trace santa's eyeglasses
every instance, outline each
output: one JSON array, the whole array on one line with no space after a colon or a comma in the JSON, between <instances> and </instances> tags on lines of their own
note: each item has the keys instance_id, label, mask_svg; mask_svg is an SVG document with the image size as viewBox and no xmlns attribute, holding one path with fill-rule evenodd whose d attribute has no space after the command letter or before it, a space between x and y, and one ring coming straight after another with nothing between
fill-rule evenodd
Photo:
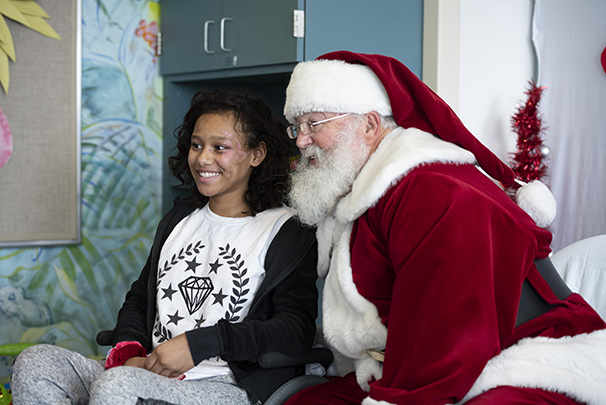
<instances>
[{"instance_id":1,"label":"santa's eyeglasses","mask_svg":"<svg viewBox=\"0 0 606 405\"><path fill-rule=\"evenodd\" d=\"M313 132L316 125L322 124L332 120L345 117L351 115L350 113L344 114L328 118L323 120L317 121L309 121L303 122L299 124L294 124L287 127L287 134L290 139L295 139L300 135L309 135Z\"/></svg>"}]
</instances>

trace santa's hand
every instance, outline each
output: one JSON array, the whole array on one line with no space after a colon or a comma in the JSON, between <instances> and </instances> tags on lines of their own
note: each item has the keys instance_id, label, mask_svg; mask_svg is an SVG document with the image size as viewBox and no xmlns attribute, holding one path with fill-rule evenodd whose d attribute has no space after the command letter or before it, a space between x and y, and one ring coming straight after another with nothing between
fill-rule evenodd
<instances>
[{"instance_id":1,"label":"santa's hand","mask_svg":"<svg viewBox=\"0 0 606 405\"><path fill-rule=\"evenodd\" d=\"M183 375L184 372L194 367L194 365L187 339L184 333L174 338L157 346L155 350L149 355L145 362L145 368L157 374L172 378L177 378Z\"/></svg>"}]
</instances>

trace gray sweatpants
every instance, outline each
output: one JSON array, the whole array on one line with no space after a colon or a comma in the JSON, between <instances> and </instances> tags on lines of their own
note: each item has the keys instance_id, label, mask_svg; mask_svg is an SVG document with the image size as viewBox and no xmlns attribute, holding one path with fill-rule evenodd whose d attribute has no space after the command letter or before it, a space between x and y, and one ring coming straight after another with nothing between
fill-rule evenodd
<instances>
[{"instance_id":1,"label":"gray sweatpants","mask_svg":"<svg viewBox=\"0 0 606 405\"><path fill-rule=\"evenodd\" d=\"M129 405L150 403L177 404L229 404L238 405L251 403L245 390L236 385L232 376L220 376L197 380L180 381L161 376L143 369L125 366L104 370L103 363L90 359L70 350L50 345L37 345L28 348L17 357L13 369L11 384L14 405L69 404L97 404Z\"/></svg>"}]
</instances>

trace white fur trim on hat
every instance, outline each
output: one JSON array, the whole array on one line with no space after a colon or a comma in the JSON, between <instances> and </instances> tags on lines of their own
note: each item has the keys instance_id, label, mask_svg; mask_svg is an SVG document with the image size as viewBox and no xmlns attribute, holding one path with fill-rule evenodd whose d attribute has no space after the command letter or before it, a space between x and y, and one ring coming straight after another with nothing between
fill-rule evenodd
<instances>
[{"instance_id":1,"label":"white fur trim on hat","mask_svg":"<svg viewBox=\"0 0 606 405\"><path fill-rule=\"evenodd\" d=\"M532 181L532 182L525 184L516 191L516 202L535 222L539 227L546 228L554 221L556 214L556 202L554 196L545 184L537 180Z\"/></svg>"},{"instance_id":2,"label":"white fur trim on hat","mask_svg":"<svg viewBox=\"0 0 606 405\"><path fill-rule=\"evenodd\" d=\"M289 122L294 123L294 119L301 115L312 112L327 112L364 114L374 110L383 116L392 116L392 111L388 95L382 83L368 66L348 63L338 60L315 60L300 63L295 67L286 91L286 100L284 110L284 114Z\"/></svg>"}]
</instances>

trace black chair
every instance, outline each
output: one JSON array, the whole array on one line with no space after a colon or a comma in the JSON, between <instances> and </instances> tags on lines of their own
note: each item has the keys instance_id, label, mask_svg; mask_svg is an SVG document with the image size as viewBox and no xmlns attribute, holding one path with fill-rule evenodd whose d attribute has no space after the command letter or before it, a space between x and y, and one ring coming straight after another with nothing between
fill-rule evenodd
<instances>
[{"instance_id":1,"label":"black chair","mask_svg":"<svg viewBox=\"0 0 606 405\"><path fill-rule=\"evenodd\" d=\"M320 363L326 370L333 359L333 354L329 349L322 347L317 347L304 354L299 356L290 356L282 353L274 352L265 353L259 357L259 365L264 368L269 368ZM292 396L303 389L328 381L325 377L314 375L303 375L294 378L288 381L276 389L267 399L263 404L266 405L279 405L283 404ZM96 339L97 343L101 346L111 346L113 334L113 330L102 330L97 334Z\"/></svg>"}]
</instances>

